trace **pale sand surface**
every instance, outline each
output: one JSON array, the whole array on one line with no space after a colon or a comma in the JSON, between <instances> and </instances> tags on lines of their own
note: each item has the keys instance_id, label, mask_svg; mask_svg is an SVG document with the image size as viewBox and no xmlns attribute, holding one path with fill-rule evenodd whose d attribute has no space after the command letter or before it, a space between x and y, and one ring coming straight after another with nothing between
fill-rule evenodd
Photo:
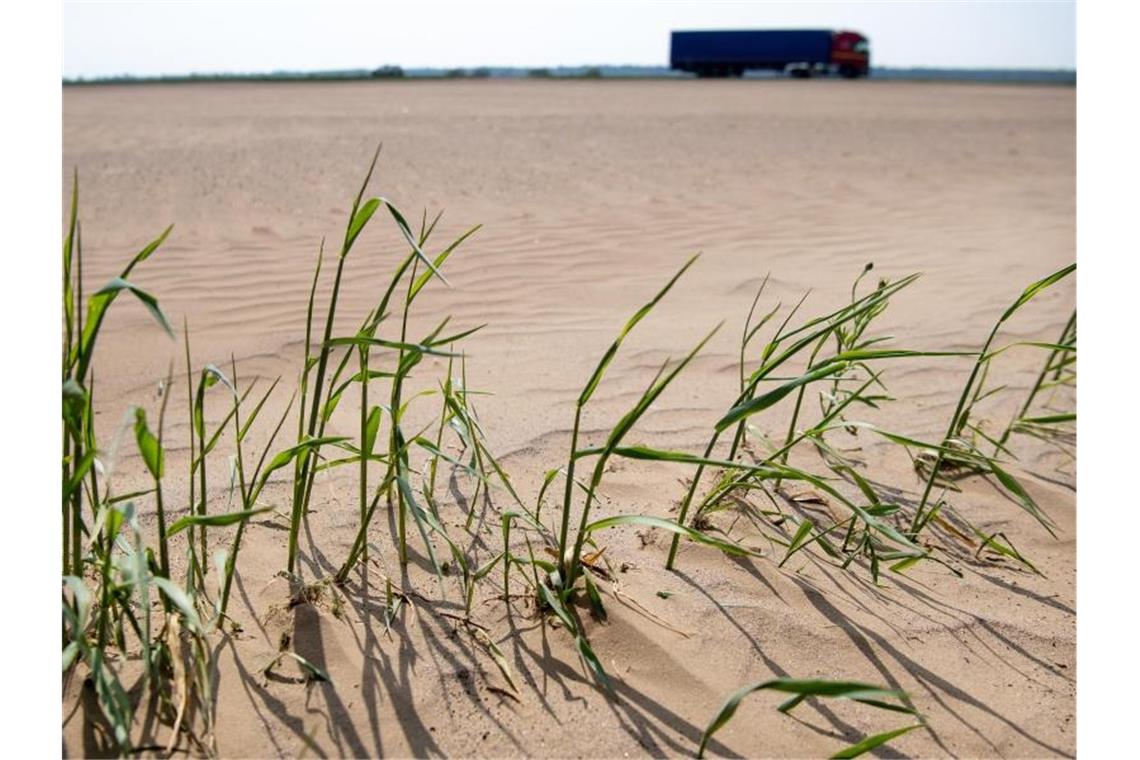
<instances>
[{"instance_id":1,"label":"pale sand surface","mask_svg":"<svg viewBox=\"0 0 1140 760\"><path fill-rule=\"evenodd\" d=\"M584 416L587 442L596 443L635 399L665 357L681 355L720 319L728 324L633 433L632 441L697 452L736 392L739 333L757 284L771 272L764 310L812 291L803 313L822 314L845 302L852 279L869 260L879 276L925 275L895 299L880 327L907 348L975 350L1022 286L1074 259L1075 89L864 82L458 82L98 87L64 91L64 169L79 168L87 283L97 287L166 223L177 225L167 245L135 273L177 324L189 320L195 364L237 362L242 379L285 377L267 415L279 415L295 382L302 352L305 300L320 238L336 241L376 140L385 144L373 188L413 216L446 208L438 239L484 225L447 265L451 287L425 294L413 336L450 313L457 328L489 323L467 343L470 387L494 393L476 401L486 433L524 499L533 501L545 471L564 462L576 395L619 326L695 251L702 259L628 341ZM540 623L521 599L508 616L494 580L479 590L474 610L514 667L522 692L517 702L489 688L504 685L490 658L441 611L457 612L453 578L442 592L419 559L402 582L386 516L373 529L378 561L344 590L344 614L305 603L285 613L283 518L255 522L242 551L236 615L245 633L219 644L218 749L225 756L689 754L726 694L747 683L781 675L872 681L906 689L930 725L893 741L881 756L1046 756L1075 753L1075 481L1072 464L1031 439L1016 438L1017 472L1060 529L1057 541L984 480L969 481L952 504L985 531L1004 531L1045 576L953 551L961 579L930 563L872 586L865 568L846 573L805 554L778 569L779 553L746 563L691 544L681 550L677 574L662 569L668 539L622 527L601 536L625 596L667 621L679 634L611 598L609 624L589 623L592 644L616 683L618 701L609 701L593 685L565 632ZM776 697L751 697L711 747L720 755L820 756L907 719L844 703L805 703L789 717L775 711ZM102 438L110 441L131 403L154 405L156 383L179 352L136 303L111 310L95 369ZM897 401L864 418L911 436L938 438L970 366L962 359L893 362L884 377ZM347 553L356 520L354 480L321 480L301 551L305 581L330 575ZM355 329L404 252L389 221L378 216L350 257L338 323L342 333ZM683 493L684 468L620 461L606 479L598 515L637 512L668 517ZM1055 340L1075 303L1071 279L1043 296L1012 321L1002 340ZM901 450L862 435L850 440L873 480L913 498L920 484ZM262 683L257 673L288 629L298 652L328 669L334 684ZM992 382L1014 387L988 408L1003 424L1037 371L1040 353L1009 351ZM386 634L378 615L384 572L426 596ZM65 684L65 753L97 752L74 682ZM168 426L170 473L187 469L185 402L177 394ZM488 508L468 542L483 561L499 548L497 514ZM116 460L116 490L143 483L141 462L125 442ZM455 493L471 493L462 478L441 498L452 535L465 535ZM225 509L226 448L210 471L216 509ZM348 398L331 431L356 435L356 406ZM789 413L778 408L756 425L781 436ZM285 508L289 486L282 480L265 498ZM170 477L168 501L184 506L187 493ZM420 375L429 384L444 368L434 361Z\"/></svg>"}]
</instances>

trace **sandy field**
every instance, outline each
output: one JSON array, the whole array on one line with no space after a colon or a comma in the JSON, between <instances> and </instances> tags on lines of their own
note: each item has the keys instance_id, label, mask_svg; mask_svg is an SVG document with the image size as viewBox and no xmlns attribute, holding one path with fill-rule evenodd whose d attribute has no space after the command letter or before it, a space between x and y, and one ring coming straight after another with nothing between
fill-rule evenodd
<instances>
[{"instance_id":1,"label":"sandy field","mask_svg":"<svg viewBox=\"0 0 1140 760\"><path fill-rule=\"evenodd\" d=\"M418 336L448 314L458 329L488 323L467 341L467 371L484 431L523 500L533 505L545 471L564 465L578 393L619 328L693 252L701 259L626 343L582 418L585 443L598 444L669 356L680 357L721 319L727 324L633 431L631 442L697 453L738 390L739 335L758 284L770 272L762 310L808 295L803 314L824 314L849 300L851 282L868 261L881 277L924 276L896 297L876 328L904 348L977 351L994 322L1025 285L1075 259L1075 92L1074 88L834 81L612 82L472 81L90 87L64 90L63 175L79 170L86 279L97 287L168 223L176 225L166 245L134 274L178 326L189 323L194 364L236 362L241 381L283 379L265 414L276 420L294 388L302 360L306 299L321 237L339 242L350 206L377 141L384 147L372 188L414 218L446 209L434 241L484 225L446 264L451 289L433 283L409 329ZM437 583L415 543L407 570L398 564L387 514L375 522L369 566L323 598L292 604L284 569L290 486L284 477L265 492L264 503L280 508L256 519L245 534L233 613L244 631L217 639L217 751L224 756L682 756L694 753L702 731L727 695L745 684L781 676L868 681L906 690L927 723L874 752L879 756L1038 757L1075 754L1075 463L1039 441L1015 436L1016 475L1059 527L1056 540L986 479L967 479L951 504L986 533L1002 531L1042 574L949 544L944 549L961 578L930 562L872 584L865 568L840 569L809 550L779 568L782 549L764 544L761 558L742 560L685 542L674 573L664 569L668 535L629 526L600 536L620 595L606 597L607 623L583 614L591 643L616 685L613 700L597 689L565 631L537 615L520 578L507 605L498 570L477 591L471 617L505 653L520 689L512 696L486 650L453 616L463 611L454 577ZM819 757L908 719L845 702L807 701L789 716L777 712L778 696L752 695L709 746L714 755ZM181 353L137 303L123 303L108 318L95 365L101 439L113 441L131 404L156 408L156 384ZM911 436L937 440L944 432L971 362L954 357L896 361L883 376L896 400L859 417ZM308 583L331 575L347 555L358 517L353 478L348 474L320 478L301 548L300 578ZM616 459L607 473L598 514L675 515L690 467ZM355 329L406 252L390 220L378 215L349 257L337 323L341 333ZM438 494L447 527L483 562L501 548L498 513L512 506L499 491L464 532L471 481L457 475ZM902 449L868 435L842 436L871 478L904 502L922 486ZM998 341L1055 340L1075 305L1072 277L1017 314ZM64 677L64 754L107 753L89 690ZM188 452L184 373L176 376L168 436L169 503L185 511ZM991 382L1011 387L985 408L1004 424L1034 379L1043 356L1026 348L1005 353ZM258 671L277 651L284 633L296 651L329 672L331 684ZM128 434L113 455L116 491L146 486L141 462ZM410 602L387 630L380 613L386 577L411 594ZM226 505L227 443L210 472L212 504ZM752 420L759 430L781 438L789 420L782 406ZM356 435L356 401L348 396L329 432ZM437 358L423 365L429 385L447 369ZM220 395L208 417L215 425L226 413ZM150 742L166 745L170 729L158 726ZM228 530L215 530L210 541L228 546Z\"/></svg>"}]
</instances>

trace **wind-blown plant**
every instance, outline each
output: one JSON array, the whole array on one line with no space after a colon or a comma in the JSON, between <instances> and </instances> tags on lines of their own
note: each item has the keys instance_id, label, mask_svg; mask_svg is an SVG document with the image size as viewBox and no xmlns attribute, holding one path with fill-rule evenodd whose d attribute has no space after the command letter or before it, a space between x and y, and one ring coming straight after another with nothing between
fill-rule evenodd
<instances>
[{"instance_id":1,"label":"wind-blown plant","mask_svg":"<svg viewBox=\"0 0 1140 760\"><path fill-rule=\"evenodd\" d=\"M968 417L968 401L976 391L979 377L995 354L989 350L1003 325L1024 306L1049 287L1075 271L1077 264L1071 264L1027 286L1022 293L1002 314L996 322L980 351L951 418L945 436L936 449L935 458L926 481L920 501L912 519L910 534L917 535L929 519L927 506L940 470L948 456L963 459L979 468L991 472L1003 487L1014 496L1020 506L1035 518L1051 535L1055 535L1053 524L1016 479L997 463L995 459L984 455L976 448L964 442L962 436ZM966 449L963 454L957 449Z\"/></svg>"},{"instance_id":2,"label":"wind-blown plant","mask_svg":"<svg viewBox=\"0 0 1140 760\"><path fill-rule=\"evenodd\" d=\"M192 461L190 483L198 474L203 500L197 502L191 490L188 514L171 523L163 496L166 471L163 432L173 379L170 372L160 386L161 400L156 433L150 427L144 407L134 407L129 415L135 443L153 487L120 495L113 489L113 462L95 436L93 370L96 342L108 309L122 292L136 296L171 338L174 334L156 298L129 279L135 267L157 251L172 229L168 228L135 255L121 273L84 302L77 180L74 184L64 251L64 327L62 404L63 532L63 672L84 662L99 706L112 732L109 740L123 755L132 751L132 724L136 703L149 695L157 701L160 717L171 727L170 748L183 734L205 754L213 753L212 649L206 636L222 617L221 607L210 609L205 581L205 529L244 521L254 512L206 514L204 478L206 460L221 433L221 428L207 439L201 401L205 388L217 380L230 384L215 367L202 374L196 406L191 396ZM143 671L141 691L124 686L117 665L132 644L140 648ZM139 517L139 500L153 496L157 526L157 554L144 536ZM185 530L188 573L183 584L173 578L174 536ZM189 730L185 723L191 704L203 723L201 733ZM236 544L231 555L218 557L227 584L237 553ZM149 599L159 598L163 610L156 621ZM200 530L200 541L193 541L193 529Z\"/></svg>"},{"instance_id":3,"label":"wind-blown plant","mask_svg":"<svg viewBox=\"0 0 1140 760\"><path fill-rule=\"evenodd\" d=\"M735 555L749 554L749 550L711 537L694 529L656 516L638 515L618 515L591 521L590 517L609 459L614 456L656 461L690 463L687 455L639 446L622 446L623 440L664 391L689 364L718 330L720 324L711 331L678 362L666 361L633 406L613 427L601 447L579 448L579 436L583 411L630 332L651 312L696 260L696 255L688 260L654 297L631 316L600 360L578 397L565 474L565 489L556 544L552 537L546 539L556 547L557 564L536 560L531 550L529 560L509 555L510 526L514 520L520 520L529 527L543 530L537 519L525 513L511 512L502 516L505 552L504 595L509 598L507 586L511 564L528 564L533 568L541 568L548 577L541 582L535 574L534 586L542 604L556 616L574 638L577 649L600 684L609 692L610 684L604 669L589 644L572 602L577 590L577 580L582 577L587 596L595 613L601 617L605 615L590 559L583 556L584 545L597 533L609 528L631 524L663 529ZM584 492L577 531L570 533L575 484ZM577 462L594 456L594 466L588 482L579 483L575 476ZM554 470L546 476L535 514L540 513L543 494L558 473Z\"/></svg>"},{"instance_id":4,"label":"wind-blown plant","mask_svg":"<svg viewBox=\"0 0 1140 760\"><path fill-rule=\"evenodd\" d=\"M1030 412L1038 395L1044 391L1076 385L1076 360L1077 350L1076 313L1074 309L1056 344L1043 346L1048 350L1047 357L1022 406L1008 424L995 445L995 458L1013 433L1021 433L1051 442L1068 432L1064 427L1076 423L1076 412L1064 412L1032 416Z\"/></svg>"},{"instance_id":5,"label":"wind-blown plant","mask_svg":"<svg viewBox=\"0 0 1140 760\"><path fill-rule=\"evenodd\" d=\"M852 511L852 523L861 522L867 535L888 539L902 547L891 550L891 556L922 556L927 554L888 524L877 519L875 511L859 506L817 476L786 464L788 454L800 441L810 438L818 442L851 403L868 400L864 393L879 377L869 369L870 362L888 359L946 355L940 352L877 348L883 338L861 339L868 323L884 309L892 295L916 281L916 274L893 283L883 283L867 296L854 297L849 304L823 316L813 318L790 330L788 324L803 302L793 308L760 353L760 365L749 376L736 400L718 422L702 456L696 459L698 467L681 504L676 524L685 525L706 465L720 468L722 474L710 493L697 507L694 522L698 522L705 512L738 490L764 486L767 480L777 485L784 480L803 480L825 491ZM737 460L748 419L770 408L794 392L797 400L784 445L756 464ZM806 385L824 380L832 381L834 403L827 407L821 422L804 432L795 432ZM807 353L807 366L801 375L783 380L773 389L760 393L761 383L775 378L774 372L797 356ZM848 373L861 367L868 378L858 390L840 398L837 389ZM736 431L726 456L719 460L711 458L721 436L730 429ZM675 536L665 566L672 570L679 543ZM820 359L824 346L833 338L837 341L835 353Z\"/></svg>"}]
</instances>

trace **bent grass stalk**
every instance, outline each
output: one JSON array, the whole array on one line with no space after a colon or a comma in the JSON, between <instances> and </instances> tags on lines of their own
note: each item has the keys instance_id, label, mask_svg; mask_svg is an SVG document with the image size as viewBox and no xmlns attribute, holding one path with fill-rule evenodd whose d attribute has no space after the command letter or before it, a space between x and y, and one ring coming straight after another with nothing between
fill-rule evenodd
<instances>
[{"instance_id":1,"label":"bent grass stalk","mask_svg":"<svg viewBox=\"0 0 1140 760\"><path fill-rule=\"evenodd\" d=\"M590 510L605 470L605 466L626 435L662 393L685 368L722 326L717 324L669 373L664 373L668 360L662 367L654 381L634 406L612 429L604 446L599 450L576 451L574 457L590 456L597 452L597 460L590 480L581 514L579 527L573 550L568 556L563 548L566 590L572 589L581 565L580 556L584 542L588 535L599 528L591 528L589 521Z\"/></svg>"},{"instance_id":2,"label":"bent grass stalk","mask_svg":"<svg viewBox=\"0 0 1140 760\"><path fill-rule=\"evenodd\" d=\"M767 690L793 695L777 708L781 713L788 713L806 699L810 697L848 700L883 710L913 715L923 720L910 704L907 695L903 692L865 683L822 680L801 680L786 678L778 678L749 685L731 694L726 700L702 734L697 751L697 757L702 759L713 735L733 718L742 700L753 693ZM831 758L853 758L911 730L923 726L918 723L867 738L834 754Z\"/></svg>"},{"instance_id":3,"label":"bent grass stalk","mask_svg":"<svg viewBox=\"0 0 1140 760\"><path fill-rule=\"evenodd\" d=\"M1029 419L1028 414L1037 396L1048 384L1049 375L1052 374L1054 383L1059 382L1065 369L1072 361L1076 353L1076 310L1074 310L1062 331L1055 347L1051 348L1043 365L1021 408L1010 421L996 444L994 457L1008 440L1012 433L1018 429L1019 424ZM1066 417L1063 421L1073 421L1073 418Z\"/></svg>"},{"instance_id":4,"label":"bent grass stalk","mask_svg":"<svg viewBox=\"0 0 1140 760\"><path fill-rule=\"evenodd\" d=\"M911 534L916 536L922 523L928 501L941 467L946 458L945 447L950 443L959 427L964 408L980 372L987 361L989 349L1002 326L1023 306L1052 285L1070 275L1076 268L1075 262L1029 285L1015 301L1004 311L995 324L980 351L951 418L942 445L939 449L927 480L911 526ZM1014 494L1051 534L1053 530L1041 518L1028 496L1012 477L991 462L994 471L1002 485Z\"/></svg>"},{"instance_id":5,"label":"bent grass stalk","mask_svg":"<svg viewBox=\"0 0 1140 760\"><path fill-rule=\"evenodd\" d=\"M566 468L566 480L558 544L560 561L565 577L571 576L569 572L577 557L568 557L570 516L572 501L575 468L582 411L597 387L625 338L632 330L660 301L672 288L683 274L691 267L698 257L693 255L651 300L644 305L630 318L602 357L577 399L573 427L570 444L570 454Z\"/></svg>"},{"instance_id":6,"label":"bent grass stalk","mask_svg":"<svg viewBox=\"0 0 1140 760\"><path fill-rule=\"evenodd\" d=\"M695 261L696 256L687 262L661 290L628 321L602 358L579 397L576 407L571 453L566 469L566 492L561 519L562 529L558 544L558 565L543 563L551 584L536 584L541 603L559 618L574 638L576 649L604 691L612 695L612 686L601 663L590 646L572 603L578 577L585 576L586 591L596 615L604 620L605 614L593 576L587 571L582 554L584 543L596 532L622 525L638 525L670 531L678 538L683 536L731 554L750 554L748 550L730 543L720 541L679 523L657 517L641 515L620 515L590 522L590 513L609 458L615 455L664 462L691 462L695 459L683 454L642 447L622 447L622 441L663 392L690 363L719 329L719 324L694 346L684 358L669 370L670 360L664 363L635 404L612 428L603 446L579 450L577 441L582 411L629 332L664 296ZM571 544L569 525L576 460L587 457L596 457L591 479L584 487L585 495L577 531ZM509 513L503 517L504 542L509 545L509 530L512 519L524 519L533 526L538 526L537 521L517 513ZM509 601L509 564L519 559L509 556L509 549L505 549L504 595ZM543 490L556 474L548 473ZM532 553L531 562L533 569L536 563Z\"/></svg>"}]
</instances>

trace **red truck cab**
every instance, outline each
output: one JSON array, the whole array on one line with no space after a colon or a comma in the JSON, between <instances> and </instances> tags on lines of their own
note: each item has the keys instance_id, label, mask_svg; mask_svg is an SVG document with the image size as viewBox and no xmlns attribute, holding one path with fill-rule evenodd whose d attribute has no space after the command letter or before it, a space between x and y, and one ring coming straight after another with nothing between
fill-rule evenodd
<instances>
[{"instance_id":1,"label":"red truck cab","mask_svg":"<svg viewBox=\"0 0 1140 760\"><path fill-rule=\"evenodd\" d=\"M870 54L869 43L866 37L856 32L848 31L837 31L832 36L831 63L836 67L835 69L841 76L852 78L861 76L865 77L869 75L870 61Z\"/></svg>"}]
</instances>

